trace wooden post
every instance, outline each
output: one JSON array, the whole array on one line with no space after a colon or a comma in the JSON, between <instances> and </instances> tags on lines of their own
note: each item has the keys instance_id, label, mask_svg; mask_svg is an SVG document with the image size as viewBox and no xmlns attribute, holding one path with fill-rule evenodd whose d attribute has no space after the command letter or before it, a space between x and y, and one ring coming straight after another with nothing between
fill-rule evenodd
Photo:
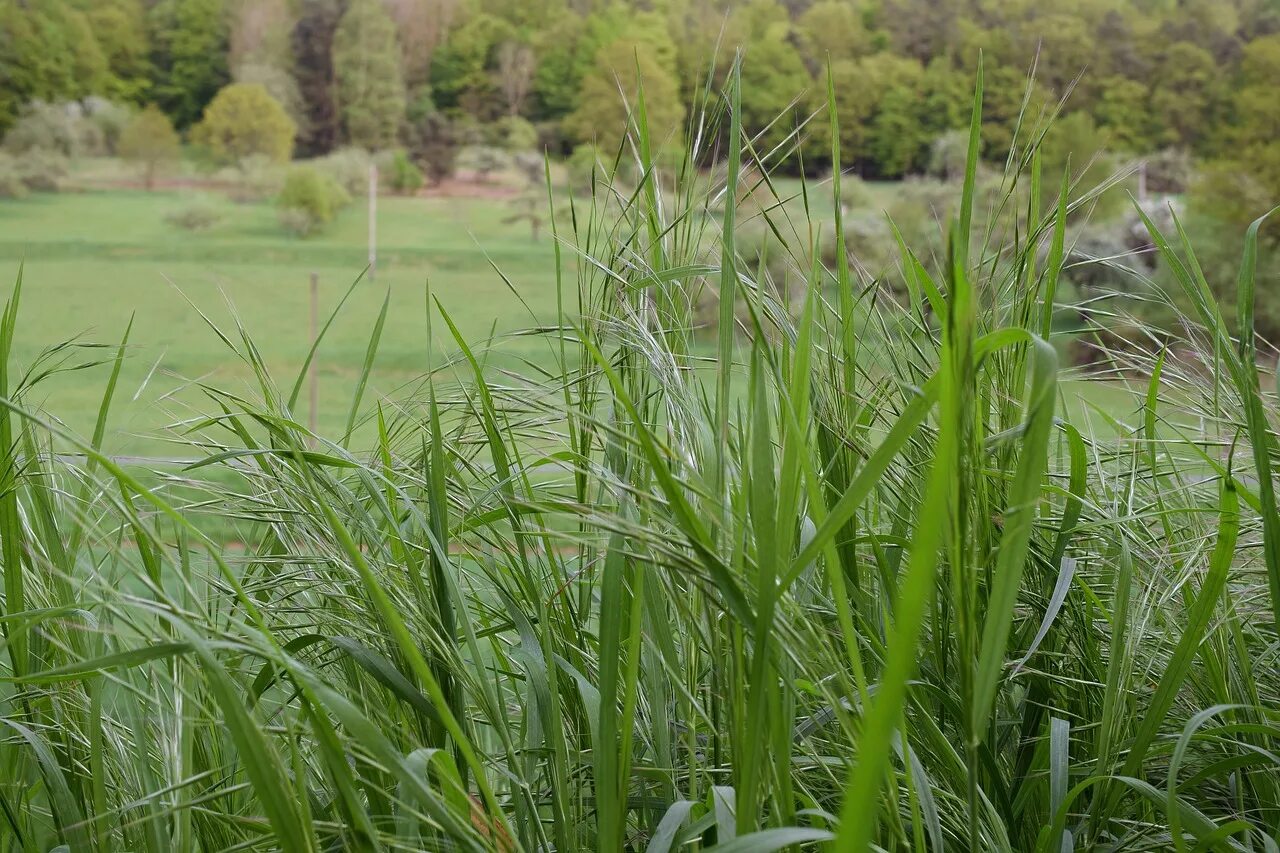
<instances>
[{"instance_id":1,"label":"wooden post","mask_svg":"<svg viewBox=\"0 0 1280 853\"><path fill-rule=\"evenodd\" d=\"M372 283L376 277L377 255L377 206L378 184L378 171L376 163L371 163L369 170L368 203L368 254L369 278Z\"/></svg>"},{"instance_id":2,"label":"wooden post","mask_svg":"<svg viewBox=\"0 0 1280 853\"><path fill-rule=\"evenodd\" d=\"M316 361L313 357L309 366L309 407L308 428L314 436L318 427L318 411L319 399L318 378ZM317 272L312 272L310 278L310 341L313 346L318 338L318 276Z\"/></svg>"}]
</instances>

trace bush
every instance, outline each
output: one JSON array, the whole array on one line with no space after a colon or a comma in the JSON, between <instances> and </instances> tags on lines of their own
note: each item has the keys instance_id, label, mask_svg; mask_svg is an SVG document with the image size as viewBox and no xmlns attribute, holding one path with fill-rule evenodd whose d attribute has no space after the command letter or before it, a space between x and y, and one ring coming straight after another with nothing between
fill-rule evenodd
<instances>
[{"instance_id":1,"label":"bush","mask_svg":"<svg viewBox=\"0 0 1280 853\"><path fill-rule=\"evenodd\" d=\"M27 190L38 192L55 192L60 189L62 180L68 173L68 161L66 157L56 152L33 149L15 158L18 173Z\"/></svg>"},{"instance_id":2,"label":"bush","mask_svg":"<svg viewBox=\"0 0 1280 853\"><path fill-rule=\"evenodd\" d=\"M927 172L930 176L944 180L957 180L963 177L967 160L968 132L964 130L949 130L936 137L930 145L930 154Z\"/></svg>"},{"instance_id":3,"label":"bush","mask_svg":"<svg viewBox=\"0 0 1280 853\"><path fill-rule=\"evenodd\" d=\"M297 127L284 109L261 84L232 84L220 90L206 108L201 122L193 129L192 140L206 149L210 157L219 164L240 164L256 154L275 162L287 162L292 152Z\"/></svg>"},{"instance_id":4,"label":"bush","mask_svg":"<svg viewBox=\"0 0 1280 853\"><path fill-rule=\"evenodd\" d=\"M425 185L425 178L421 170L417 167L403 150L395 150L381 170L383 185L397 194L413 195Z\"/></svg>"},{"instance_id":5,"label":"bush","mask_svg":"<svg viewBox=\"0 0 1280 853\"><path fill-rule=\"evenodd\" d=\"M478 182L489 183L493 173L501 171L509 165L510 159L502 149L490 146L481 145L467 147L460 152L458 160L461 168L471 171Z\"/></svg>"},{"instance_id":6,"label":"bush","mask_svg":"<svg viewBox=\"0 0 1280 853\"><path fill-rule=\"evenodd\" d=\"M306 237L328 224L342 207L350 202L351 197L341 185L329 174L309 166L299 166L290 170L286 177L277 202L281 224L288 231L300 237Z\"/></svg>"},{"instance_id":7,"label":"bush","mask_svg":"<svg viewBox=\"0 0 1280 853\"><path fill-rule=\"evenodd\" d=\"M592 175L596 181L608 184L612 177L611 172L612 160L606 162L597 146L589 144L584 144L576 147L566 162L571 188L574 192L590 195L592 191Z\"/></svg>"},{"instance_id":8,"label":"bush","mask_svg":"<svg viewBox=\"0 0 1280 853\"><path fill-rule=\"evenodd\" d=\"M22 198L28 195L29 191L25 183L16 158L6 152L0 151L0 198Z\"/></svg>"},{"instance_id":9,"label":"bush","mask_svg":"<svg viewBox=\"0 0 1280 853\"><path fill-rule=\"evenodd\" d=\"M420 165L431 183L438 184L455 173L460 138L452 122L440 112L425 113L412 127L410 133L411 142L410 151L413 160Z\"/></svg>"},{"instance_id":10,"label":"bush","mask_svg":"<svg viewBox=\"0 0 1280 853\"><path fill-rule=\"evenodd\" d=\"M3 146L13 154L23 154L30 151L60 154L65 157L76 157L103 153L105 149L103 131L85 117L84 107L77 102L48 103L36 101L30 104L5 137Z\"/></svg>"},{"instance_id":11,"label":"bush","mask_svg":"<svg viewBox=\"0 0 1280 853\"><path fill-rule=\"evenodd\" d=\"M84 101L84 118L96 128L102 140L102 149L100 153L106 155L115 155L119 153L118 146L123 133L135 116L135 110L128 105L109 100L98 96L91 96Z\"/></svg>"},{"instance_id":12,"label":"bush","mask_svg":"<svg viewBox=\"0 0 1280 853\"><path fill-rule=\"evenodd\" d=\"M374 158L367 150L357 147L345 147L334 151L324 157L312 161L312 165L331 177L351 196L363 195L367 192L370 166L374 163Z\"/></svg>"},{"instance_id":13,"label":"bush","mask_svg":"<svg viewBox=\"0 0 1280 853\"><path fill-rule=\"evenodd\" d=\"M530 121L518 116L509 116L502 119L497 123L498 137L497 142L507 150L513 152L520 152L538 148L539 135L536 127Z\"/></svg>"},{"instance_id":14,"label":"bush","mask_svg":"<svg viewBox=\"0 0 1280 853\"><path fill-rule=\"evenodd\" d=\"M201 231L209 229L218 223L223 215L213 200L206 197L196 197L181 207L168 212L165 216L165 221L169 224L187 231Z\"/></svg>"},{"instance_id":15,"label":"bush","mask_svg":"<svg viewBox=\"0 0 1280 853\"><path fill-rule=\"evenodd\" d=\"M252 203L277 196L283 186L288 167L261 156L252 156L236 166L228 166L213 173L214 181L232 186L228 193L229 197L238 203Z\"/></svg>"},{"instance_id":16,"label":"bush","mask_svg":"<svg viewBox=\"0 0 1280 853\"><path fill-rule=\"evenodd\" d=\"M1177 194L1187 192L1193 181L1195 172L1189 152L1184 149L1174 148L1166 148L1145 158L1147 190L1154 193Z\"/></svg>"}]
</instances>

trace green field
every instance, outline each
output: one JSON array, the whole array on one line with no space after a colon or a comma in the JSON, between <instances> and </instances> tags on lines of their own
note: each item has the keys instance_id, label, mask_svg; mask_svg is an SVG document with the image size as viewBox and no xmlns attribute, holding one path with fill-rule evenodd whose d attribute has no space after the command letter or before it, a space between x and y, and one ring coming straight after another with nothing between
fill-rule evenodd
<instances>
[{"instance_id":1,"label":"green field","mask_svg":"<svg viewBox=\"0 0 1280 853\"><path fill-rule=\"evenodd\" d=\"M19 364L27 364L41 349L74 337L86 343L118 343L132 313L136 313L129 357L122 374L110 451L129 454L158 452L157 430L186 416L183 394L168 396L174 389L203 378L227 388L250 372L205 324L189 300L220 325L230 324L232 306L252 335L278 382L292 381L308 350L308 284L311 271L320 275L321 322L365 266L367 219L363 206L348 207L326 233L304 241L288 236L277 224L271 203L237 204L220 199L224 215L212 229L191 234L166 222L164 215L187 202L185 194L173 192L96 191L32 197L0 203L0 254L5 278L12 280L24 261L23 326L15 346ZM554 270L550 237L532 243L527 225L502 223L509 212L504 202L489 199L381 198L379 214L379 266L375 282L363 282L327 337L318 358L321 393L319 427L327 435L341 434L351 395L384 294L390 290L391 305L368 394L371 399L421 376L425 367L424 297L427 281L470 341L530 325L532 320L488 262L502 268L535 313L554 311ZM79 431L88 431L100 400L103 370L70 372L41 387L39 400ZM513 342L508 351L541 346L531 340ZM102 354L92 352L73 355L74 364Z\"/></svg>"},{"instance_id":2,"label":"green field","mask_svg":"<svg viewBox=\"0 0 1280 853\"><path fill-rule=\"evenodd\" d=\"M366 264L367 213L361 204L346 209L327 232L302 241L281 230L270 202L239 204L219 198L222 219L208 231L186 232L165 221L165 215L191 201L183 192L87 191L0 201L0 260L9 279L25 264L23 323L15 346L19 364L28 364L42 349L73 338L85 343L115 344L135 315L128 356L117 394L107 450L120 455L166 455L165 428L190 416L191 382L205 381L223 388L248 388L251 371L202 320L196 306L224 329L234 331L233 309L252 336L277 382L293 382L309 348L308 290L311 271L319 275L321 323ZM503 222L511 212L503 200L384 197L378 210L379 264L375 282L363 281L324 341L317 359L320 389L319 432L335 438L344 430L351 398L384 295L390 291L391 306L364 403L421 379L425 368L425 288L428 283L470 342L530 326L555 315L554 250L549 235L534 243L525 224ZM42 386L36 401L83 434L90 430L99 405L105 368L67 372ZM1072 382L1066 397L1081 397L1122 415L1130 408L1128 392L1118 387ZM546 347L534 337L504 342L503 354L538 359ZM68 365L102 358L102 350L73 354ZM491 262L518 288L516 300ZM437 350L452 349L440 329ZM892 191L880 186L877 199Z\"/></svg>"}]
</instances>

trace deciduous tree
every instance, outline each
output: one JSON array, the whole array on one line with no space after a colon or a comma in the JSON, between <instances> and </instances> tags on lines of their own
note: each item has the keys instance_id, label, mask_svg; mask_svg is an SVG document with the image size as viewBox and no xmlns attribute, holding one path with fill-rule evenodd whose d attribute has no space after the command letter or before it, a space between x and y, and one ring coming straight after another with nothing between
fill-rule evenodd
<instances>
[{"instance_id":1,"label":"deciduous tree","mask_svg":"<svg viewBox=\"0 0 1280 853\"><path fill-rule=\"evenodd\" d=\"M161 169L177 160L181 150L180 139L168 117L157 106L149 105L135 115L123 130L117 145L117 151L122 158L136 165L141 171L146 189L151 190Z\"/></svg>"},{"instance_id":2,"label":"deciduous tree","mask_svg":"<svg viewBox=\"0 0 1280 853\"><path fill-rule=\"evenodd\" d=\"M263 156L275 162L287 162L292 152L297 127L280 104L259 84L232 84L221 90L209 104L200 123L193 129L192 140L204 146L216 161L227 164L243 165L251 156Z\"/></svg>"},{"instance_id":3,"label":"deciduous tree","mask_svg":"<svg viewBox=\"0 0 1280 853\"><path fill-rule=\"evenodd\" d=\"M391 147L396 143L405 118L406 95L395 25L379 0L352 0L334 35L333 50L334 69L337 85L337 98L348 140L354 144L375 150Z\"/></svg>"}]
</instances>

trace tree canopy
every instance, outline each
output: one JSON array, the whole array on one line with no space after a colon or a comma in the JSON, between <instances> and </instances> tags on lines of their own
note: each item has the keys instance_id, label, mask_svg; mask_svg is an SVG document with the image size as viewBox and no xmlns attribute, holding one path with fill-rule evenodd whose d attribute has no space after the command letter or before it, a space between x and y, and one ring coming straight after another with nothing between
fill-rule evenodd
<instances>
[{"instance_id":1,"label":"tree canopy","mask_svg":"<svg viewBox=\"0 0 1280 853\"><path fill-rule=\"evenodd\" d=\"M841 113L842 144L852 166L867 177L893 177L927 168L935 140L966 124L970 82L979 50L987 66L984 154L996 162L1006 155L1019 122L1035 124L1065 99L1062 112L1086 114L1109 150L1136 156L1174 147L1206 160L1269 162L1276 67L1280 6L1248 0L1152 3L1141 0L1086 0L1070 5L979 0L334 0L0 0L0 134L13 124L27 104L101 96L140 106L155 102L180 131L195 125L217 92L231 82L260 84L281 103L299 129L299 149L316 155L348 143L373 148L409 144L423 116L435 110L462 128L515 116L538 126L539 138L566 154L575 143L620 133L624 99L642 82L651 115L674 127L708 80L722 82L739 48L744 53L743 123L762 149L775 148L782 165L824 170L830 148L824 108L829 67Z\"/></svg>"}]
</instances>

